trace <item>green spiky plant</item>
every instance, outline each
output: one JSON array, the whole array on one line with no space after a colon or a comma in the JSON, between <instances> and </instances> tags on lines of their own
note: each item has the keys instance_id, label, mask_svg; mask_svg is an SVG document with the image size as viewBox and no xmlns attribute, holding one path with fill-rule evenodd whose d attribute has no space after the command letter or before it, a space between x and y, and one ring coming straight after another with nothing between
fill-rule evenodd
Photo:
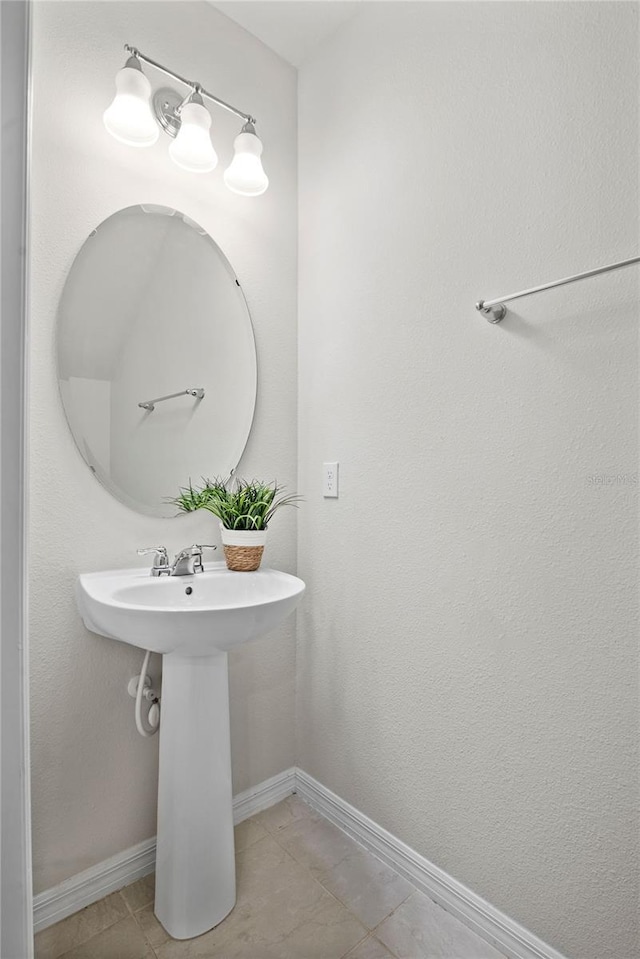
<instances>
[{"instance_id":1,"label":"green spiky plant","mask_svg":"<svg viewBox=\"0 0 640 959\"><path fill-rule=\"evenodd\" d=\"M277 510L286 505L297 505L300 498L297 494L284 494L284 488L276 483L266 483L256 480L249 481L238 479L231 483L225 483L220 477L213 480L205 480L200 488L194 488L190 482L188 487L181 488L178 496L170 501L182 512L190 512L199 509L206 509L218 518L225 528L233 530L266 530L271 519Z\"/></svg>"}]
</instances>

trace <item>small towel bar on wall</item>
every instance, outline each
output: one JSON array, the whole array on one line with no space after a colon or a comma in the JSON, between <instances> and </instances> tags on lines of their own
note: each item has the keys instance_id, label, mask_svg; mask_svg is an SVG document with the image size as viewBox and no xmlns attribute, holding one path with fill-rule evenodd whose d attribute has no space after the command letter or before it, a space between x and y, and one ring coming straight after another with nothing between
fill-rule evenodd
<instances>
[{"instance_id":1,"label":"small towel bar on wall","mask_svg":"<svg viewBox=\"0 0 640 959\"><path fill-rule=\"evenodd\" d=\"M626 267L640 262L640 255L613 264L574 275L491 300L481 300L476 303L476 309L485 315L488 321L493 324L497 324L505 317L507 310L504 304L509 301L580 280Z\"/></svg>"}]
</instances>

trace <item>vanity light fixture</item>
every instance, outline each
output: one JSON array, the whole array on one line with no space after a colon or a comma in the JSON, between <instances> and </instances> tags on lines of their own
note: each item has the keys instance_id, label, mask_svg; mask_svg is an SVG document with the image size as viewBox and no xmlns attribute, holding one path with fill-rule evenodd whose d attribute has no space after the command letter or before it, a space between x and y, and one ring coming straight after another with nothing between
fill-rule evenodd
<instances>
[{"instance_id":1,"label":"vanity light fixture","mask_svg":"<svg viewBox=\"0 0 640 959\"><path fill-rule=\"evenodd\" d=\"M234 159L224 174L224 181L229 189L242 195L253 196L265 192L268 186L268 180L262 166L260 158L263 150L262 143L255 133L253 122L249 121L242 127L241 133L234 139Z\"/></svg>"},{"instance_id":2,"label":"vanity light fixture","mask_svg":"<svg viewBox=\"0 0 640 959\"><path fill-rule=\"evenodd\" d=\"M242 119L244 124L234 143L234 158L224 175L225 184L231 191L244 196L256 196L266 192L269 182L261 163L263 145L255 131L255 118L239 110L205 90L200 84L186 79L140 53L136 48L125 44L125 50L130 54L125 66L116 74L116 96L102 117L109 133L122 143L137 147L151 146L158 140L160 128L172 138L168 154L181 169L196 173L207 173L215 168L218 158L210 137L211 117L203 102L204 97ZM151 85L142 71L141 61L190 88L186 95L182 96L171 88L158 89L151 97Z\"/></svg>"},{"instance_id":3,"label":"vanity light fixture","mask_svg":"<svg viewBox=\"0 0 640 959\"><path fill-rule=\"evenodd\" d=\"M189 172L199 173L212 171L217 164L218 158L210 138L211 117L204 105L201 96L197 90L180 109L180 126L176 135L169 147L169 154L176 165Z\"/></svg>"},{"instance_id":4,"label":"vanity light fixture","mask_svg":"<svg viewBox=\"0 0 640 959\"><path fill-rule=\"evenodd\" d=\"M159 130L150 106L151 85L143 73L138 58L132 54L128 59L124 67L116 75L116 96L103 116L105 126L109 133L121 142L134 147L145 147L153 145L159 137Z\"/></svg>"}]
</instances>

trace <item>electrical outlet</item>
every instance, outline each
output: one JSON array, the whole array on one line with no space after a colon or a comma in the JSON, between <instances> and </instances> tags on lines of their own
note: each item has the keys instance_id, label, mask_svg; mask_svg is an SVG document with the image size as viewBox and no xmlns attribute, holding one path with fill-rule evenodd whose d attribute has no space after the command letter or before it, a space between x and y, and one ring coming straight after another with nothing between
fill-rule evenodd
<instances>
[{"instance_id":1,"label":"electrical outlet","mask_svg":"<svg viewBox=\"0 0 640 959\"><path fill-rule=\"evenodd\" d=\"M338 491L338 472L339 466L338 462L325 462L323 465L323 496L326 498L337 498L339 494Z\"/></svg>"}]
</instances>

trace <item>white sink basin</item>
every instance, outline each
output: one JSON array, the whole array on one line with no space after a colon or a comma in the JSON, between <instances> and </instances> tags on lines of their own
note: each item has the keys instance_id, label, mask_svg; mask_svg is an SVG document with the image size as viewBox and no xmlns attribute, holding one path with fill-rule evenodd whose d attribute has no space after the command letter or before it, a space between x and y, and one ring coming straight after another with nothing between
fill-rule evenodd
<instances>
[{"instance_id":1,"label":"white sink basin","mask_svg":"<svg viewBox=\"0 0 640 959\"><path fill-rule=\"evenodd\" d=\"M163 655L156 862L155 915L174 939L197 937L221 922L234 906L236 897L228 689L227 651L273 629L297 606L306 585L297 577L268 568L252 572L229 572L223 563L214 563L203 572L188 576L151 578L148 568L80 574L76 589L77 601L85 626L94 633Z\"/></svg>"},{"instance_id":2,"label":"white sink basin","mask_svg":"<svg viewBox=\"0 0 640 959\"><path fill-rule=\"evenodd\" d=\"M141 568L81 574L77 583L77 601L84 623L92 632L158 653L178 653L184 656L204 656L227 650L269 632L296 607L305 589L303 581L290 574L266 568L244 573L228 571L224 563L208 564L205 572L187 576L151 578L148 569Z\"/></svg>"}]
</instances>

